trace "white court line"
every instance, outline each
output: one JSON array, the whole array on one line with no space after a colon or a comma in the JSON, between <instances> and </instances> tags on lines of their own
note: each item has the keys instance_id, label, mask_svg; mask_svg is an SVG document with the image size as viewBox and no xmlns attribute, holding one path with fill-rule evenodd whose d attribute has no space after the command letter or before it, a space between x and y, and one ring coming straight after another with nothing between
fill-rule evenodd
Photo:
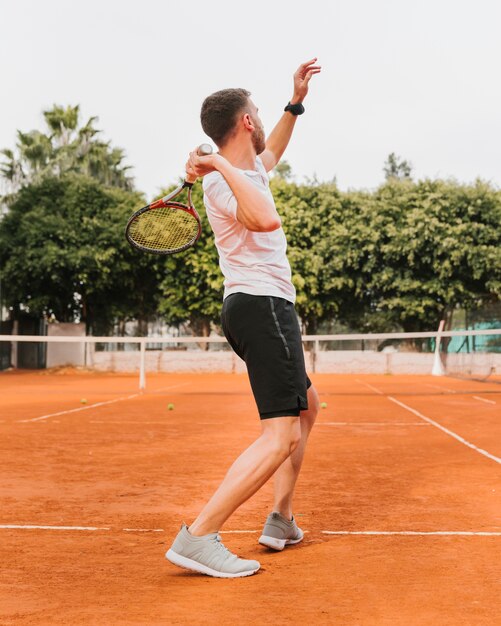
<instances>
[{"instance_id":1,"label":"white court line","mask_svg":"<svg viewBox=\"0 0 501 626\"><path fill-rule=\"evenodd\" d=\"M97 403L76 408L62 411L34 418L22 420L17 420L18 423L24 423L35 422L47 419L53 417L77 412L122 401L132 399L143 395L145 394L136 393L135 394ZM164 391L184 386L190 383L182 383L175 385L162 388L156 391Z\"/></svg>"},{"instance_id":2,"label":"white court line","mask_svg":"<svg viewBox=\"0 0 501 626\"><path fill-rule=\"evenodd\" d=\"M61 526L39 525L19 525L11 524L9 525L0 525L0 529L16 529L39 530L58 530L81 531L97 531L102 530L109 531L112 529L109 527L96 527L88 526L90 527L76 526Z\"/></svg>"},{"instance_id":3,"label":"white court line","mask_svg":"<svg viewBox=\"0 0 501 626\"><path fill-rule=\"evenodd\" d=\"M492 404L496 404L496 402L491 400L487 399L477 396L471 396L475 399L486 403Z\"/></svg>"},{"instance_id":4,"label":"white court line","mask_svg":"<svg viewBox=\"0 0 501 626\"><path fill-rule=\"evenodd\" d=\"M481 531L477 532L471 531L321 531L322 534L333 535L378 535L389 536L393 535L408 536L497 536L501 536L501 532L488 532Z\"/></svg>"},{"instance_id":5,"label":"white court line","mask_svg":"<svg viewBox=\"0 0 501 626\"><path fill-rule=\"evenodd\" d=\"M180 383L176 385L171 385L157 389L158 390L151 391L151 394L157 393L177 388L189 385L191 383L187 382L184 382L186 383ZM145 395L143 392L141 395Z\"/></svg>"},{"instance_id":6,"label":"white court line","mask_svg":"<svg viewBox=\"0 0 501 626\"><path fill-rule=\"evenodd\" d=\"M163 529L159 529L157 528L153 529L145 528L147 529L133 528L124 528L121 530L128 532L167 532ZM218 532L221 534L235 534L254 533L258 533L262 531L256 530L250 529L252 530L224 530ZM307 530L302 532L308 532Z\"/></svg>"},{"instance_id":7,"label":"white court line","mask_svg":"<svg viewBox=\"0 0 501 626\"><path fill-rule=\"evenodd\" d=\"M152 528L153 529L146 528L148 529L132 528L123 528L122 530L126 532L164 532L164 529Z\"/></svg>"},{"instance_id":8,"label":"white court line","mask_svg":"<svg viewBox=\"0 0 501 626\"><path fill-rule=\"evenodd\" d=\"M443 391L447 391L449 393L462 393L452 389L442 386L434 385L435 384L424 383L425 386Z\"/></svg>"},{"instance_id":9,"label":"white court line","mask_svg":"<svg viewBox=\"0 0 501 626\"><path fill-rule=\"evenodd\" d=\"M388 399L393 402L424 420L458 441L499 464L501 464L501 458L497 457L482 449L476 446L459 435L441 425L425 415L394 398L388 395Z\"/></svg>"},{"instance_id":10,"label":"white court line","mask_svg":"<svg viewBox=\"0 0 501 626\"><path fill-rule=\"evenodd\" d=\"M28 419L21 420L17 420L18 423L24 423L35 422L47 419L53 417L77 412L81 411L122 401L134 398L139 396L140 394L136 393L136 394L131 395L97 403L76 408L45 415L39 417Z\"/></svg>"},{"instance_id":11,"label":"white court line","mask_svg":"<svg viewBox=\"0 0 501 626\"><path fill-rule=\"evenodd\" d=\"M367 387L379 395L384 395L384 393L380 390L367 383L364 382L358 379L355 379L355 381Z\"/></svg>"},{"instance_id":12,"label":"white court line","mask_svg":"<svg viewBox=\"0 0 501 626\"><path fill-rule=\"evenodd\" d=\"M253 534L262 532L262 528L261 530L223 530L218 532L221 534L242 534L249 533ZM302 529L305 534L311 532L308 530L306 530Z\"/></svg>"},{"instance_id":13,"label":"white court line","mask_svg":"<svg viewBox=\"0 0 501 626\"><path fill-rule=\"evenodd\" d=\"M324 425L331 426L417 426L422 427L431 425L421 422L316 422L316 426L320 426Z\"/></svg>"},{"instance_id":14,"label":"white court line","mask_svg":"<svg viewBox=\"0 0 501 626\"><path fill-rule=\"evenodd\" d=\"M124 424L155 425L163 425L171 427L178 425L170 420L169 422L167 417L165 421L143 421L139 420L135 421L129 420L122 420L118 419L114 420L89 420L88 424L89 423L100 424L115 424L119 425ZM219 422L215 421L211 422L205 422L191 421L190 424L193 425L209 425L211 426L224 424L223 422ZM54 419L54 423L60 423L57 422Z\"/></svg>"},{"instance_id":15,"label":"white court line","mask_svg":"<svg viewBox=\"0 0 501 626\"><path fill-rule=\"evenodd\" d=\"M501 532L483 531L370 531L322 530L321 533L328 535L358 535L373 536L377 535L388 536L392 535L411 536L501 536ZM7 524L9 525L0 525L0 529L11 530L46 530L69 531L113 531L114 529L110 527L78 526L25 525ZM126 532L166 532L164 528L123 528L118 530ZM254 534L262 531L250 529L248 530L230 530L220 531L220 534L242 534L247 533ZM304 530L305 533L309 533L309 530Z\"/></svg>"},{"instance_id":16,"label":"white court line","mask_svg":"<svg viewBox=\"0 0 501 626\"><path fill-rule=\"evenodd\" d=\"M441 425L435 421L409 406L391 396L387 396L388 400L393 402L412 413L429 424L434 426L458 441L499 464L501 464L501 458L497 457L486 451L476 446L459 435ZM375 391L383 396L383 392L371 386L370 387ZM364 385L369 386L369 385L357 379L357 381Z\"/></svg>"},{"instance_id":17,"label":"white court line","mask_svg":"<svg viewBox=\"0 0 501 626\"><path fill-rule=\"evenodd\" d=\"M46 530L69 531L113 531L112 527L77 526L66 526L44 525L35 525L5 524L0 526L0 530L18 529L27 530ZM161 528L123 528L121 529L116 529L126 532L167 532ZM253 533L262 532L259 530L226 530L224 531L220 531L220 533L232 534Z\"/></svg>"},{"instance_id":18,"label":"white court line","mask_svg":"<svg viewBox=\"0 0 501 626\"><path fill-rule=\"evenodd\" d=\"M172 423L165 421L144 421L136 420L138 421L122 420L89 420L89 423L100 424L115 424L119 425L126 424L139 424L143 425L150 424L156 424L163 425L172 426Z\"/></svg>"},{"instance_id":19,"label":"white court line","mask_svg":"<svg viewBox=\"0 0 501 626\"><path fill-rule=\"evenodd\" d=\"M447 391L448 393L461 395L463 394L468 396L468 392L464 392L460 390L455 390L440 386L425 383L426 386L433 388ZM491 400L485 399L475 395L471 396L473 398L480 401L491 404L496 404L496 402Z\"/></svg>"}]
</instances>

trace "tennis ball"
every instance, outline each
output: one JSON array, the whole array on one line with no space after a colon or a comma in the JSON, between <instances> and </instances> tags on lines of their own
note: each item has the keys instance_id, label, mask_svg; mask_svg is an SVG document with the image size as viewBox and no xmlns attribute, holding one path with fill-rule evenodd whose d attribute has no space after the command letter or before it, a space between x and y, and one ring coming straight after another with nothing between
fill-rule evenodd
<instances>
[{"instance_id":1,"label":"tennis ball","mask_svg":"<svg viewBox=\"0 0 501 626\"><path fill-rule=\"evenodd\" d=\"M81 404L85 404L87 403L87 399L83 398L80 400Z\"/></svg>"},{"instance_id":2,"label":"tennis ball","mask_svg":"<svg viewBox=\"0 0 501 626\"><path fill-rule=\"evenodd\" d=\"M167 407L169 411L170 410L174 410L174 405L173 403L169 403Z\"/></svg>"},{"instance_id":3,"label":"tennis ball","mask_svg":"<svg viewBox=\"0 0 501 626\"><path fill-rule=\"evenodd\" d=\"M320 405L322 409L326 409L327 408L327 404L326 402L322 402L321 405Z\"/></svg>"}]
</instances>

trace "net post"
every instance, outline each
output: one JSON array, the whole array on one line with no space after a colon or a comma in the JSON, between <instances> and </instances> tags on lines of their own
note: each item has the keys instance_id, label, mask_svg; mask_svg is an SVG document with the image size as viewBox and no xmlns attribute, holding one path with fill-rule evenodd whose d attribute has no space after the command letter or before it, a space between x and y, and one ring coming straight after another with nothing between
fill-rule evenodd
<instances>
[{"instance_id":1,"label":"net post","mask_svg":"<svg viewBox=\"0 0 501 626\"><path fill-rule=\"evenodd\" d=\"M145 369L145 356L146 342L146 338L141 338L140 345L140 361L139 384L139 389L142 393L145 389L146 384Z\"/></svg>"},{"instance_id":2,"label":"net post","mask_svg":"<svg viewBox=\"0 0 501 626\"><path fill-rule=\"evenodd\" d=\"M445 320L440 320L439 327L436 336L436 342L434 354L434 360L431 374L434 376L444 376L445 372L443 366L440 356L440 347L443 329L445 324Z\"/></svg>"},{"instance_id":3,"label":"net post","mask_svg":"<svg viewBox=\"0 0 501 626\"><path fill-rule=\"evenodd\" d=\"M313 343L312 365L312 373L316 373L317 360L319 348L319 340L315 339Z\"/></svg>"}]
</instances>

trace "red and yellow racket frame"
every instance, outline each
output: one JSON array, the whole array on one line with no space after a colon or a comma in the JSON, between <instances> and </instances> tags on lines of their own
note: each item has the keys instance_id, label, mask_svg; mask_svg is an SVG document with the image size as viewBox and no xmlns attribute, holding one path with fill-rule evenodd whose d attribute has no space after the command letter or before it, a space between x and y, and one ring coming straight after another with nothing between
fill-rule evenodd
<instances>
[{"instance_id":1,"label":"red and yellow racket frame","mask_svg":"<svg viewBox=\"0 0 501 626\"><path fill-rule=\"evenodd\" d=\"M136 211L128 220L125 230L125 234L128 241L134 248L155 254L166 255L183 251L194 245L199 240L202 230L201 221L198 213L193 205L191 197L191 190L194 183L186 181L184 181L182 185L166 196L153 202L150 204ZM198 222L198 229L195 235L190 241L183 245L175 248L166 250L151 248L141 245L132 238L130 231L132 226L141 215L148 211L153 211L160 208L170 208L173 210L181 210L191 215ZM188 205L173 200L186 189L188 190Z\"/></svg>"},{"instance_id":2,"label":"red and yellow racket frame","mask_svg":"<svg viewBox=\"0 0 501 626\"><path fill-rule=\"evenodd\" d=\"M192 186L196 180L196 176L188 176L182 185L166 196L138 210L129 218L125 230L125 234L128 241L134 248L147 252L163 255L173 254L187 249L194 245L200 237L202 228L200 218L192 202L191 193ZM181 222L177 225L178 239L182 239L187 230L191 237L188 241L184 236L185 243L177 246L167 244L168 237L164 237L165 244L163 248L144 245L134 238L134 226L144 213L166 208L175 211L183 211L191 216L196 221L197 227L193 228L194 224L190 224L189 221ZM212 147L208 144L201 144L196 151L201 156L206 156L212 154ZM138 238L147 241L149 236L145 232L151 224L147 221L145 227L137 229ZM173 200L186 188L188 192L188 205ZM168 233L173 234L170 238L172 242L176 241L176 224ZM154 228L149 230L153 232L149 238L154 239ZM156 237L158 241L162 237Z\"/></svg>"}]
</instances>

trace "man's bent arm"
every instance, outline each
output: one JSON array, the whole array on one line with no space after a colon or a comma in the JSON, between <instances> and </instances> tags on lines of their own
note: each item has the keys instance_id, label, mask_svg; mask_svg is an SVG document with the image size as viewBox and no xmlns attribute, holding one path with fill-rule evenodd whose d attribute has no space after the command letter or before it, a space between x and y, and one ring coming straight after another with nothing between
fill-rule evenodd
<instances>
[{"instance_id":1,"label":"man's bent arm","mask_svg":"<svg viewBox=\"0 0 501 626\"><path fill-rule=\"evenodd\" d=\"M273 203L236 168L231 165L225 158L219 155L214 155L214 166L223 176L231 189L237 201L237 220L241 223L249 230L257 232L269 232L280 228L281 224L280 218Z\"/></svg>"}]
</instances>

